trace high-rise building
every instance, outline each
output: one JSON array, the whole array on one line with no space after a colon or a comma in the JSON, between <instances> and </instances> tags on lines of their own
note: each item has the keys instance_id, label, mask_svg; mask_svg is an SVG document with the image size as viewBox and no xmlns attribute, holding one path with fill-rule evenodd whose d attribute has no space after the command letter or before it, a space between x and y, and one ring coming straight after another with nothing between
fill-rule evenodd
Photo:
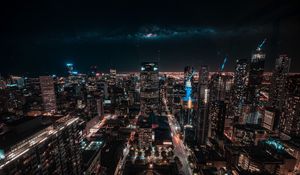
<instances>
[{"instance_id":1,"label":"high-rise building","mask_svg":"<svg viewBox=\"0 0 300 175\"><path fill-rule=\"evenodd\" d=\"M249 61L246 59L239 59L238 61L237 59L236 66L234 76L234 81L232 98L233 116L235 117L239 117L242 115L242 111L244 104L246 100L248 83L249 77Z\"/></svg>"},{"instance_id":2,"label":"high-rise building","mask_svg":"<svg viewBox=\"0 0 300 175\"><path fill-rule=\"evenodd\" d=\"M223 137L224 129L225 122L227 114L228 102L230 98L230 93L233 82L232 80L233 80L232 76L228 75L224 73L217 73L212 75L209 84L209 102L208 106L209 132L209 136L214 137L212 138L220 139Z\"/></svg>"},{"instance_id":3,"label":"high-rise building","mask_svg":"<svg viewBox=\"0 0 300 175\"><path fill-rule=\"evenodd\" d=\"M298 75L292 75L294 76L289 76L287 79L287 97L285 102L285 106L283 112L283 114L280 120L280 129L286 134L292 136L300 136L300 88L299 90L300 84L300 76Z\"/></svg>"},{"instance_id":4,"label":"high-rise building","mask_svg":"<svg viewBox=\"0 0 300 175\"><path fill-rule=\"evenodd\" d=\"M190 66L186 66L184 70L184 80L185 92L185 96L183 98L183 102L185 103L186 107L190 109L192 108L193 98L193 84L194 86L193 80L194 72L194 68Z\"/></svg>"},{"instance_id":5,"label":"high-rise building","mask_svg":"<svg viewBox=\"0 0 300 175\"><path fill-rule=\"evenodd\" d=\"M56 104L56 99L54 85L53 78L49 76L40 76L40 84L42 96L44 107L44 111L47 112L53 113L56 112L57 109Z\"/></svg>"},{"instance_id":6,"label":"high-rise building","mask_svg":"<svg viewBox=\"0 0 300 175\"><path fill-rule=\"evenodd\" d=\"M273 72L272 78L272 82L270 90L270 104L280 111L282 111L285 100L287 94L286 83L289 70L290 66L291 60L287 55L280 55L279 58L276 59L275 68Z\"/></svg>"},{"instance_id":7,"label":"high-rise building","mask_svg":"<svg viewBox=\"0 0 300 175\"><path fill-rule=\"evenodd\" d=\"M154 62L144 62L141 64L140 81L140 98L141 112L145 114L148 114L152 112L156 113L158 112L159 104L159 78L158 63Z\"/></svg>"},{"instance_id":8,"label":"high-rise building","mask_svg":"<svg viewBox=\"0 0 300 175\"><path fill-rule=\"evenodd\" d=\"M68 75L71 75L74 69L73 64L71 63L67 63L66 65L68 73L70 74Z\"/></svg>"},{"instance_id":9,"label":"high-rise building","mask_svg":"<svg viewBox=\"0 0 300 175\"><path fill-rule=\"evenodd\" d=\"M78 175L82 174L81 169L81 161L80 142L82 138L80 122L79 118L75 118L68 116L58 119L53 125L52 125L40 131L11 147L4 155L4 159L0 161L0 174L71 174Z\"/></svg>"},{"instance_id":10,"label":"high-rise building","mask_svg":"<svg viewBox=\"0 0 300 175\"><path fill-rule=\"evenodd\" d=\"M249 79L248 100L251 104L250 119L250 123L254 124L258 123L258 113L259 101L260 93L263 77L264 68L265 60L266 55L265 54L262 50L259 46L253 54L250 62Z\"/></svg>"},{"instance_id":11,"label":"high-rise building","mask_svg":"<svg viewBox=\"0 0 300 175\"><path fill-rule=\"evenodd\" d=\"M212 138L216 138L221 139L223 138L224 129L225 125L225 119L226 111L227 107L224 101L214 101L210 103L209 113L210 121L210 135Z\"/></svg>"},{"instance_id":12,"label":"high-rise building","mask_svg":"<svg viewBox=\"0 0 300 175\"><path fill-rule=\"evenodd\" d=\"M110 69L109 76L109 85L115 85L116 84L116 80L117 70L115 69Z\"/></svg>"},{"instance_id":13,"label":"high-rise building","mask_svg":"<svg viewBox=\"0 0 300 175\"><path fill-rule=\"evenodd\" d=\"M263 127L271 131L277 131L279 127L279 120L280 118L278 110L275 108L270 107L266 107L264 110L264 113L262 123L262 127Z\"/></svg>"},{"instance_id":14,"label":"high-rise building","mask_svg":"<svg viewBox=\"0 0 300 175\"><path fill-rule=\"evenodd\" d=\"M300 98L299 94L298 96L294 95L295 96L291 96L287 97L287 103L285 109L284 119L283 132L289 135L294 136L300 136Z\"/></svg>"},{"instance_id":15,"label":"high-rise building","mask_svg":"<svg viewBox=\"0 0 300 175\"><path fill-rule=\"evenodd\" d=\"M198 91L198 113L196 123L196 137L197 143L202 145L205 144L208 136L209 123L208 118L208 100L209 96L208 81L208 77L209 73L208 66L201 66L199 72Z\"/></svg>"}]
</instances>

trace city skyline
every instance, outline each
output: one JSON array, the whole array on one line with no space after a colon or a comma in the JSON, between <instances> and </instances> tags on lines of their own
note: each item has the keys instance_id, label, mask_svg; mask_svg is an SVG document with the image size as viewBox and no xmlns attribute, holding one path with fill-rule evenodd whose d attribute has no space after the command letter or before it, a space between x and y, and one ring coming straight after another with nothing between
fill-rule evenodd
<instances>
[{"instance_id":1,"label":"city skyline","mask_svg":"<svg viewBox=\"0 0 300 175\"><path fill-rule=\"evenodd\" d=\"M0 6L1 39L0 44L0 175L137 175L300 175L300 64L298 42L300 38L300 7L298 2L281 0L247 1L155 1L93 1L72 0L16 1L12 0Z\"/></svg>"}]
</instances>

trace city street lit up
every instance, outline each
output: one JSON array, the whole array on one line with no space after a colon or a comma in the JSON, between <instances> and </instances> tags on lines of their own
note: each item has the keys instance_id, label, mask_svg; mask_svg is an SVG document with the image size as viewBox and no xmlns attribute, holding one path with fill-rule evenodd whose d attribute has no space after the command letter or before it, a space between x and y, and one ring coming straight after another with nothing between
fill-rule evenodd
<instances>
[{"instance_id":1,"label":"city street lit up","mask_svg":"<svg viewBox=\"0 0 300 175\"><path fill-rule=\"evenodd\" d=\"M84 1L80 0L40 1L6 1L1 4L0 81L0 175L300 175L300 58L299 44L300 34L300 7L297 1L254 0L250 1L155 1Z\"/></svg>"}]
</instances>

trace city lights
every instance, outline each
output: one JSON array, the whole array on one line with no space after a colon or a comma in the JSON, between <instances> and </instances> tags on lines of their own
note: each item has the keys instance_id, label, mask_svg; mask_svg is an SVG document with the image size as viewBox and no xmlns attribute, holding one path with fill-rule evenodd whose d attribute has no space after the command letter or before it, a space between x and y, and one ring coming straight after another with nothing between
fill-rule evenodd
<instances>
[{"instance_id":1,"label":"city lights","mask_svg":"<svg viewBox=\"0 0 300 175\"><path fill-rule=\"evenodd\" d=\"M299 42L300 34L300 7L298 1L197 1L193 2L179 1L144 1L134 2L97 1L93 2L77 1L66 2L62 0L49 3L35 3L28 1L6 1L1 10L1 21L0 106L0 175L62 174L67 175L182 175L270 175L300 175L300 60Z\"/></svg>"}]
</instances>

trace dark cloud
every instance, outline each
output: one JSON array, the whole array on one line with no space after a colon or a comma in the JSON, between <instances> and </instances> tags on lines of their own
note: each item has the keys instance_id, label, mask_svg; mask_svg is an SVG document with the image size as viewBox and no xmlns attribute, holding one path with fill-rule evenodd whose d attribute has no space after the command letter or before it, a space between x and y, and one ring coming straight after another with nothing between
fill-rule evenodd
<instances>
[{"instance_id":1,"label":"dark cloud","mask_svg":"<svg viewBox=\"0 0 300 175\"><path fill-rule=\"evenodd\" d=\"M297 46L300 39L300 24L299 5L291 1L274 1L270 0L262 1L168 1L88 1L74 0L70 1L56 0L46 1L22 1L12 0L1 6L1 26L0 57L1 61L0 72L15 73L31 72L39 74L44 73L64 72L64 62L73 61L80 71L85 71L92 65L98 65L103 71L115 66L118 70L125 71L138 70L138 66L142 60L156 60L160 57L160 69L181 71L185 65L192 65L196 67L200 64L209 64L212 70L217 69L226 55L228 55L228 63L224 70L234 70L234 60L240 58L249 58L252 52L263 39L267 38L265 49L267 56L267 70L272 70L274 60L279 53L286 53L293 59L292 71L296 71L300 64L300 60L296 59L300 56Z\"/></svg>"},{"instance_id":2,"label":"dark cloud","mask_svg":"<svg viewBox=\"0 0 300 175\"><path fill-rule=\"evenodd\" d=\"M198 39L205 38L216 39L245 36L250 37L254 35L261 35L267 33L271 30L266 27L261 26L259 27L244 27L232 29L220 29L213 27L183 27L185 26L177 27L160 27L156 25L152 26L141 26L133 32L123 31L111 32L109 33L101 31L90 31L78 32L74 35L62 34L57 34L54 36L50 36L46 38L40 36L36 36L36 41L43 43L43 42L48 43L82 43L91 42L89 43L98 42L122 42L126 41L131 42L164 41L171 40L175 40Z\"/></svg>"}]
</instances>

